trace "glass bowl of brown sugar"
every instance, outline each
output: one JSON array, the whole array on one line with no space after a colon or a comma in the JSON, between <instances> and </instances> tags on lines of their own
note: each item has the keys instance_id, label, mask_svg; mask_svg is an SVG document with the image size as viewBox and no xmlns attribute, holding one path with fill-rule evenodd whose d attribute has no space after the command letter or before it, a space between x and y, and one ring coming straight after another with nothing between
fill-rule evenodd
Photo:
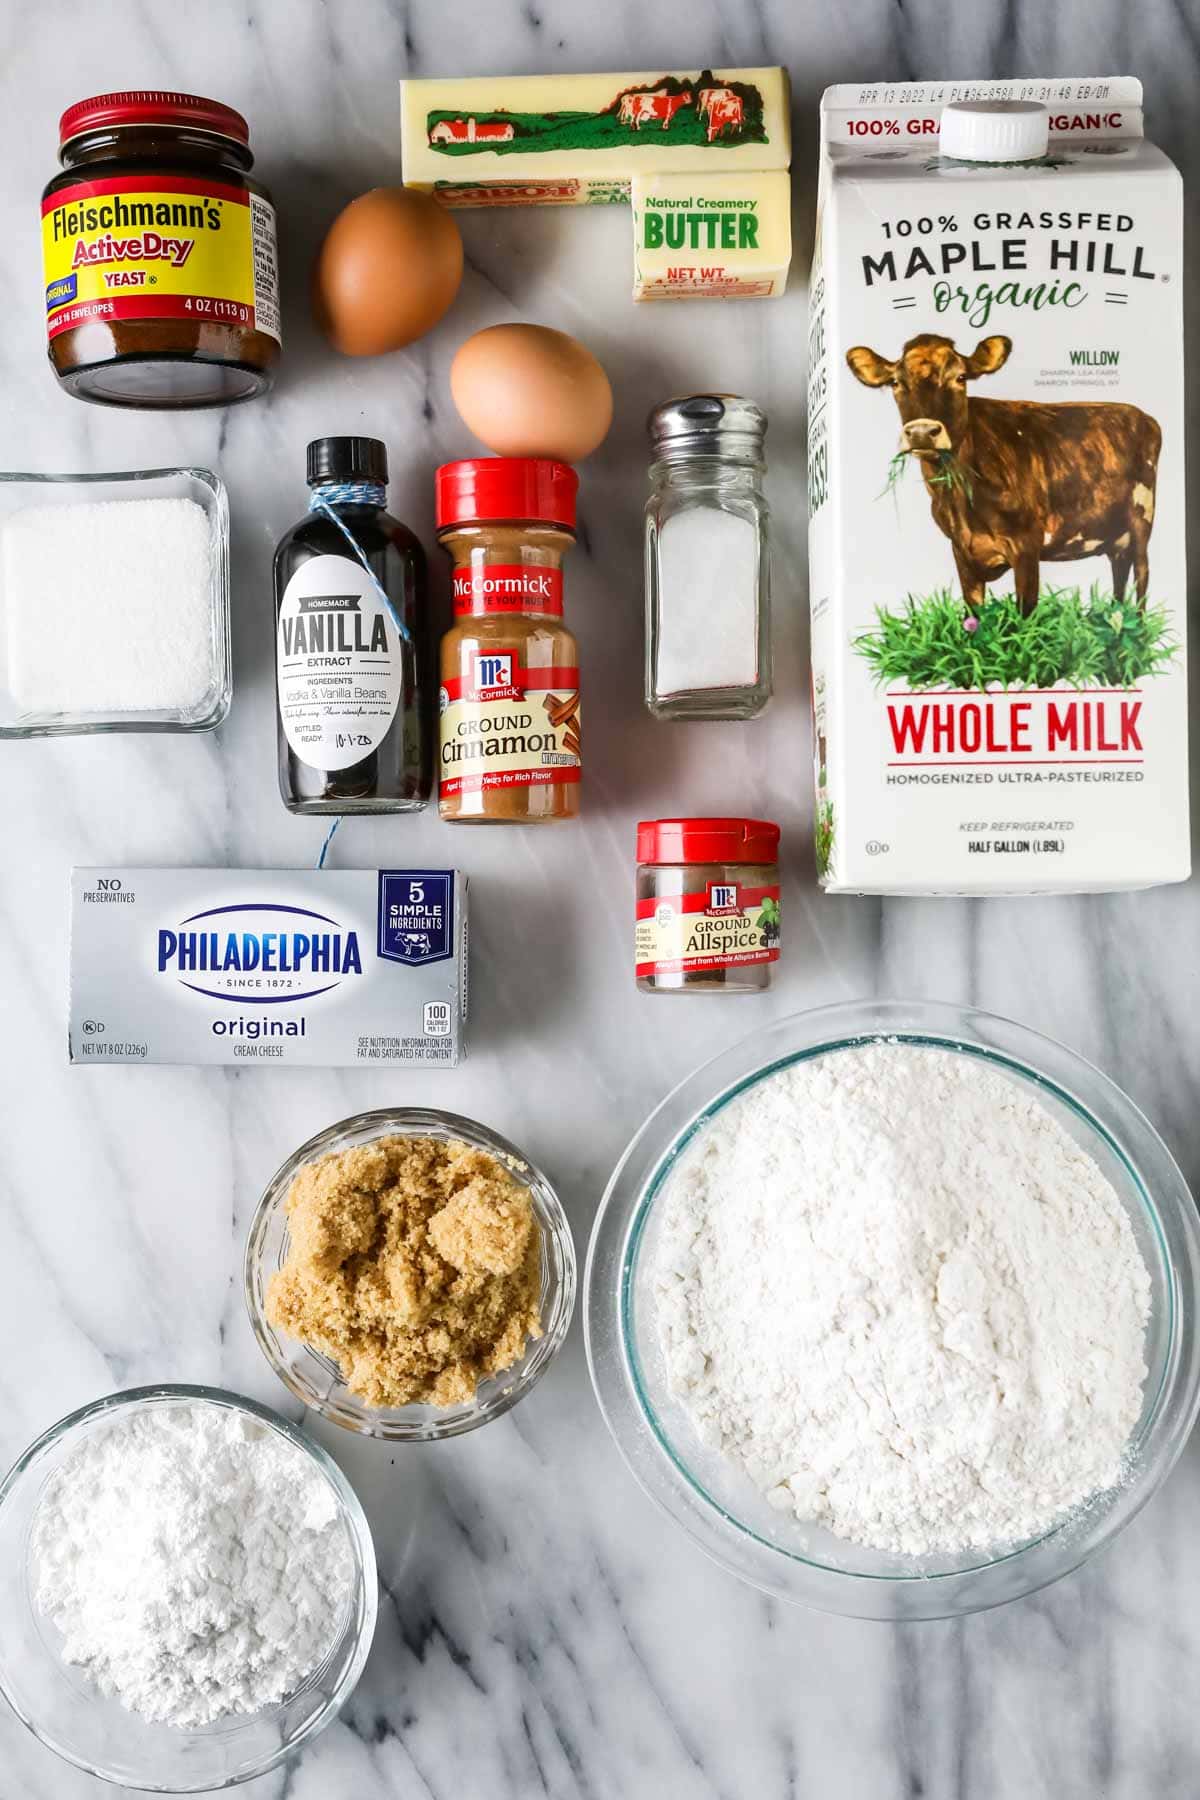
<instances>
[{"instance_id":1,"label":"glass bowl of brown sugar","mask_svg":"<svg viewBox=\"0 0 1200 1800\"><path fill-rule=\"evenodd\" d=\"M536 1384L564 1341L574 1309L576 1256L566 1215L551 1183L521 1152L493 1131L465 1117L436 1110L406 1108L369 1111L336 1123L299 1146L266 1186L249 1230L244 1263L245 1298L252 1328L266 1359L290 1391L321 1416L358 1434L389 1440L420 1442L458 1436L505 1414Z\"/></svg>"}]
</instances>

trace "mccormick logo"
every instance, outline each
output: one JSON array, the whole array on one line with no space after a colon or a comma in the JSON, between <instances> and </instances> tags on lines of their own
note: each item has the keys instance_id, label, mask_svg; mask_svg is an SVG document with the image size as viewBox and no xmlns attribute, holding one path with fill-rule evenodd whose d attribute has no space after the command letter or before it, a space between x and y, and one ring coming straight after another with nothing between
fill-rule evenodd
<instances>
[{"instance_id":1,"label":"mccormick logo","mask_svg":"<svg viewBox=\"0 0 1200 1800\"><path fill-rule=\"evenodd\" d=\"M472 698L481 701L504 699L520 700L524 698L522 690L514 684L514 656L512 652L475 653L472 664Z\"/></svg>"},{"instance_id":2,"label":"mccormick logo","mask_svg":"<svg viewBox=\"0 0 1200 1800\"><path fill-rule=\"evenodd\" d=\"M488 612L519 612L526 609L558 614L562 607L562 575L560 570L529 568L519 565L493 565L487 567L456 570L452 579L455 613L462 614L477 610Z\"/></svg>"},{"instance_id":3,"label":"mccormick logo","mask_svg":"<svg viewBox=\"0 0 1200 1800\"><path fill-rule=\"evenodd\" d=\"M249 1005L273 1005L306 1000L330 991L348 976L362 975L362 960L357 934L329 916L300 907L268 903L244 903L218 907L189 916L174 928L157 931L156 967L159 975L173 974L181 986L210 998Z\"/></svg>"},{"instance_id":4,"label":"mccormick logo","mask_svg":"<svg viewBox=\"0 0 1200 1800\"><path fill-rule=\"evenodd\" d=\"M728 884L708 883L708 904L706 909L709 914L732 914L741 911L737 884Z\"/></svg>"},{"instance_id":5,"label":"mccormick logo","mask_svg":"<svg viewBox=\"0 0 1200 1800\"><path fill-rule=\"evenodd\" d=\"M361 613L361 596L356 594L300 595L295 614L281 613L279 621L280 636L284 653L287 658L320 653L388 654L388 640L384 616L381 611L366 620Z\"/></svg>"}]
</instances>

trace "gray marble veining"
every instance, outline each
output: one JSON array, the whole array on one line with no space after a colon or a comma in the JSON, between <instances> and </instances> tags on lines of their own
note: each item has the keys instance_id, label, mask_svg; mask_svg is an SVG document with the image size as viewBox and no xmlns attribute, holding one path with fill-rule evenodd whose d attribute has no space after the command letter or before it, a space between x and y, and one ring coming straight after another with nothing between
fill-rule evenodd
<instances>
[{"instance_id":1,"label":"gray marble veining","mask_svg":"<svg viewBox=\"0 0 1200 1800\"><path fill-rule=\"evenodd\" d=\"M1150 130L1184 168L1193 236L1200 204L1200 17L1192 0L977 3L608 1L209 0L202 8L12 0L0 13L4 345L0 466L64 470L194 461L220 469L233 495L236 697L230 721L214 738L82 740L5 745L0 793L0 987L6 1067L0 1092L0 1462L65 1411L109 1389L159 1378L214 1381L283 1403L249 1335L238 1286L245 1223L267 1175L311 1131L361 1106L403 1100L448 1105L497 1125L554 1175L582 1249L609 1170L646 1110L692 1067L763 1020L826 1001L876 994L974 1001L1062 1037L1129 1088L1196 1183L1200 1176L1197 886L1086 901L835 901L814 892L809 841L803 478L804 274L811 240L817 96L830 80L1132 71L1145 79ZM244 1791L258 1800L810 1800L1186 1800L1200 1791L1199 1453L1194 1446L1157 1500L1101 1560L1040 1596L965 1623L891 1628L785 1610L715 1570L656 1513L628 1476L595 1411L577 1324L567 1349L531 1400L501 1424L456 1443L392 1453L319 1431L358 1484L376 1532L384 1591L376 1649L347 1714L294 1765ZM368 430L390 443L393 509L432 542L432 465L470 449L448 400L447 362L471 329L524 316L578 333L611 368L619 406L613 437L585 471L584 528L567 580L588 683L588 820L579 833L448 835L435 818L345 826L335 849L343 864L458 857L476 895L472 1057L456 1075L147 1069L69 1071L64 1058L66 872L71 863L309 863L323 831L286 815L275 792L269 563L275 540L303 507L303 445L321 431ZM406 354L359 365L329 355L307 321L306 267L328 217L356 191L398 177L397 81L403 74L674 66L703 60L787 63L795 85L796 264L786 299L744 309L631 307L627 215L617 209L462 215L469 265L461 299L442 329ZM282 214L288 344L279 387L266 403L173 419L88 409L56 392L41 352L36 216L62 106L93 91L142 82L212 93L242 108ZM640 541L646 405L674 391L708 384L749 392L769 409L778 699L759 725L657 728L640 709ZM715 809L777 816L785 828L787 954L771 997L740 1003L640 1003L628 970L633 821L662 811ZM0 1800L95 1800L113 1791L64 1767L0 1708Z\"/></svg>"}]
</instances>

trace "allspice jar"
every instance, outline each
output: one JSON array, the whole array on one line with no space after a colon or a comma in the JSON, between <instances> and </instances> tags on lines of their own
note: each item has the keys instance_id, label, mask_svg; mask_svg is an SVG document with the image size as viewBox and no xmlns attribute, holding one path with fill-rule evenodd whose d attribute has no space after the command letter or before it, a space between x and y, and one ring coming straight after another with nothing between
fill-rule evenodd
<instances>
[{"instance_id":1,"label":"allspice jar","mask_svg":"<svg viewBox=\"0 0 1200 1800\"><path fill-rule=\"evenodd\" d=\"M768 821L728 817L643 821L637 828L637 887L635 954L637 985L643 992L758 992L768 987L780 947L779 826Z\"/></svg>"},{"instance_id":2,"label":"allspice jar","mask_svg":"<svg viewBox=\"0 0 1200 1800\"><path fill-rule=\"evenodd\" d=\"M236 110L199 96L153 89L106 93L69 107L60 120L60 173L46 187L41 205L49 359L62 387L80 399L117 406L166 409L230 404L268 389L281 350L275 216L268 192L252 175L248 124Z\"/></svg>"},{"instance_id":3,"label":"allspice jar","mask_svg":"<svg viewBox=\"0 0 1200 1800\"><path fill-rule=\"evenodd\" d=\"M563 623L563 557L574 541L578 477L567 464L546 459L494 457L453 462L437 470L436 515L439 539L452 556L455 626L442 638L439 741L439 812L451 822L538 823L574 818L579 812L581 768L579 669L576 640Z\"/></svg>"}]
</instances>

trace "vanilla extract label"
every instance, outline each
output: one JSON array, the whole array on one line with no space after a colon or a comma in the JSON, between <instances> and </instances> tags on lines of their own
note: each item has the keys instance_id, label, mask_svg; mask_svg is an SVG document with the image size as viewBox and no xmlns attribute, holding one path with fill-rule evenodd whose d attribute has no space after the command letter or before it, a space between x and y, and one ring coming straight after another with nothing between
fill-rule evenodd
<instances>
[{"instance_id":1,"label":"vanilla extract label","mask_svg":"<svg viewBox=\"0 0 1200 1800\"><path fill-rule=\"evenodd\" d=\"M305 562L288 581L279 609L276 650L278 708L283 730L296 757L321 770L342 770L365 759L382 743L395 717L404 687L404 649L381 596L365 567L349 557L318 555Z\"/></svg>"}]
</instances>

